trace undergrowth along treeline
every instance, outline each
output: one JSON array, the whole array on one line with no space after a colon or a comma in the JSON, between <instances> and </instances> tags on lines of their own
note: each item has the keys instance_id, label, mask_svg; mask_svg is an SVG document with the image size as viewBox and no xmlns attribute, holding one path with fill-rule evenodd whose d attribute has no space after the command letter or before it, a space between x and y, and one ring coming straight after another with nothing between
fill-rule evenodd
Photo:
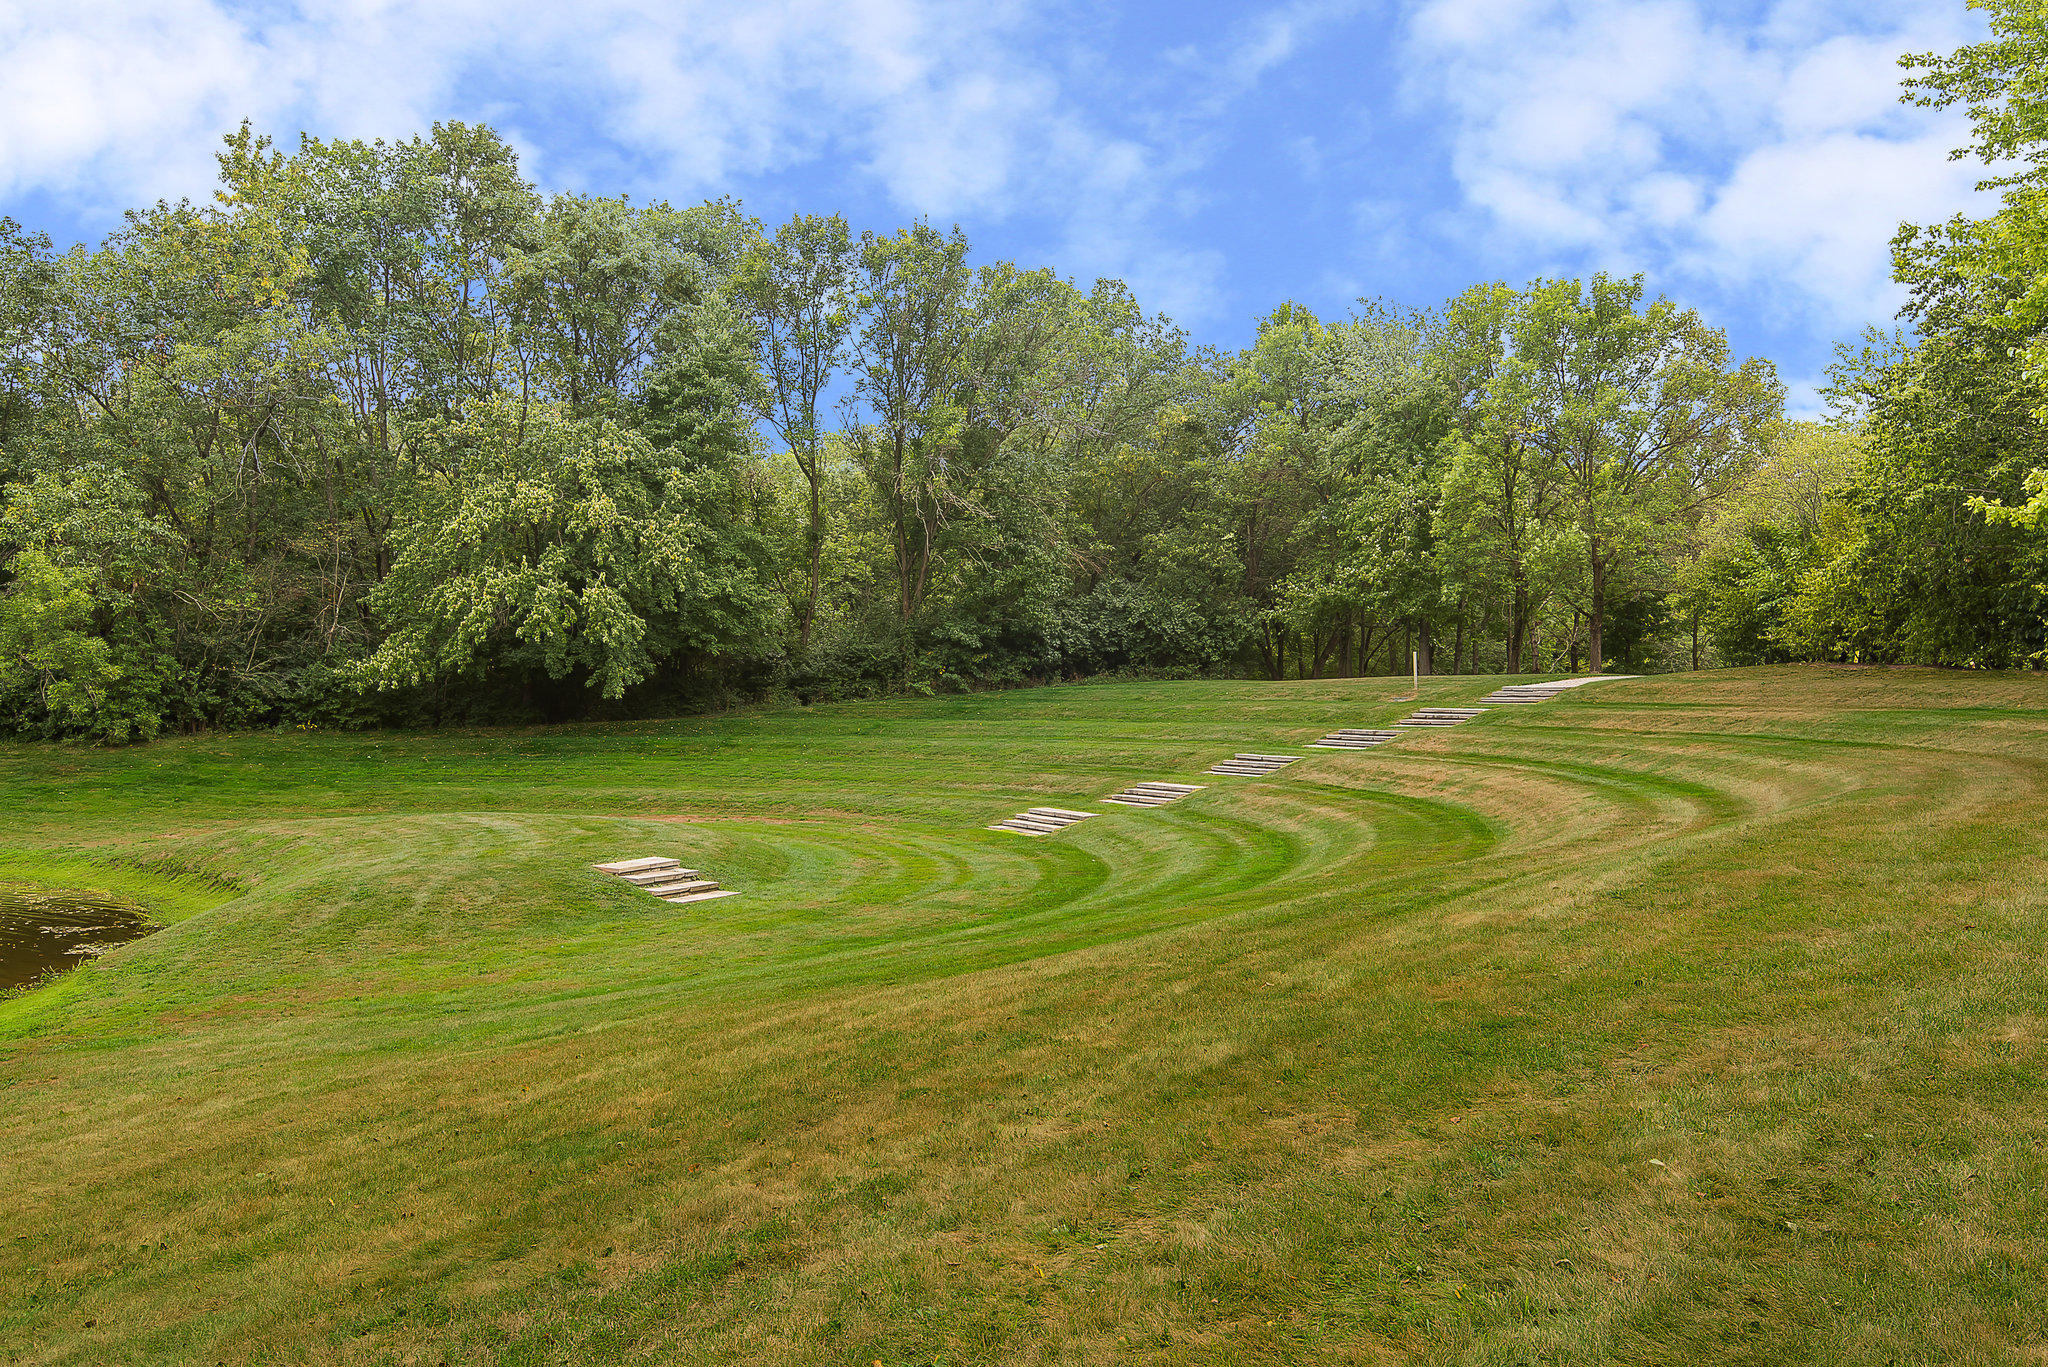
<instances>
[{"instance_id":1,"label":"undergrowth along treeline","mask_svg":"<svg viewBox=\"0 0 2048 1367\"><path fill-rule=\"evenodd\" d=\"M68 250L0 220L0 719L20 732L122 739L215 725L418 723L661 711L785 690L809 698L1136 670L1303 676L1406 671L1412 650L1438 671L1633 669L1826 657L1992 666L2040 662L2048 603L2041 543L2038 323L2013 312L2042 271L1983 267L1995 223L1903 233L1897 255L1915 329L1843 358L1837 422L1790 423L1768 362L1732 363L1722 334L1629 278L1480 284L1431 313L1367 306L1339 321L1283 304L1240 353L1201 349L1112 280L1084 290L1049 271L970 261L966 239L925 224L855 237L839 217L802 215L770 231L728 200L690 207L534 191L491 129L452 124L402 144L307 140L286 156L246 127L226 140L216 201L138 209L101 248ZM1985 49L1918 59L1917 99L1974 103L1981 125L2038 61L2038 25L2013 11ZM2044 145L2030 126L1978 150L2009 161ZM2032 180L2021 181L2005 215L2037 223Z\"/></svg>"}]
</instances>

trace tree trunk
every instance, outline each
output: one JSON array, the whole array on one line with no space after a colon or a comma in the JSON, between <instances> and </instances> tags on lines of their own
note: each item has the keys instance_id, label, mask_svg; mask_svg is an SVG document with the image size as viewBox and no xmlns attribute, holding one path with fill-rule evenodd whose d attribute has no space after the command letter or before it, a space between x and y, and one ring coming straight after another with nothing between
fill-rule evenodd
<instances>
[{"instance_id":1,"label":"tree trunk","mask_svg":"<svg viewBox=\"0 0 2048 1367\"><path fill-rule=\"evenodd\" d=\"M1605 566L1603 557L1595 549L1590 555L1591 589L1589 613L1588 650L1587 657L1588 673L1596 675L1602 673L1604 668L1603 657L1602 630L1605 602Z\"/></svg>"},{"instance_id":2,"label":"tree trunk","mask_svg":"<svg viewBox=\"0 0 2048 1367\"><path fill-rule=\"evenodd\" d=\"M895 553L899 586L900 620L907 623L912 615L910 592L911 572L903 479L904 439L900 431L893 436L894 480L891 497L895 526Z\"/></svg>"},{"instance_id":3,"label":"tree trunk","mask_svg":"<svg viewBox=\"0 0 2048 1367\"><path fill-rule=\"evenodd\" d=\"M1342 677L1342 655L1336 651L1341 639L1339 629L1332 625L1326 640L1315 651L1312 678L1323 679L1325 666L1332 663L1333 655L1337 670L1335 677Z\"/></svg>"},{"instance_id":4,"label":"tree trunk","mask_svg":"<svg viewBox=\"0 0 2048 1367\"><path fill-rule=\"evenodd\" d=\"M1431 622L1425 617L1418 625L1419 667L1420 674L1426 676L1433 674L1433 643Z\"/></svg>"},{"instance_id":5,"label":"tree trunk","mask_svg":"<svg viewBox=\"0 0 2048 1367\"><path fill-rule=\"evenodd\" d=\"M1701 657L1699 635L1699 613L1696 607L1691 616L1691 666L1693 671L1698 671L1701 667Z\"/></svg>"},{"instance_id":6,"label":"tree trunk","mask_svg":"<svg viewBox=\"0 0 2048 1367\"><path fill-rule=\"evenodd\" d=\"M822 542L821 474L815 454L806 471L810 492L809 529L808 601L800 630L800 653L807 653L820 597L820 578Z\"/></svg>"}]
</instances>

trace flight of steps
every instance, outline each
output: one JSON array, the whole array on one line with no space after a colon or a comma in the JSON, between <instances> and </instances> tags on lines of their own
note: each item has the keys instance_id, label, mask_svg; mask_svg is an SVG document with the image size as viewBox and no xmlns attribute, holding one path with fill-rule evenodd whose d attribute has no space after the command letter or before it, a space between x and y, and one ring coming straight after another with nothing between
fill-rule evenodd
<instances>
[{"instance_id":1,"label":"flight of steps","mask_svg":"<svg viewBox=\"0 0 2048 1367\"><path fill-rule=\"evenodd\" d=\"M1397 728L1443 727L1452 726L1473 720L1488 709L1483 708L1434 708L1422 709L1396 723Z\"/></svg>"},{"instance_id":2,"label":"flight of steps","mask_svg":"<svg viewBox=\"0 0 2048 1367\"><path fill-rule=\"evenodd\" d=\"M1241 753L1212 767L1207 772L1214 774L1249 776L1264 776L1296 761L1300 757Z\"/></svg>"},{"instance_id":3,"label":"flight of steps","mask_svg":"<svg viewBox=\"0 0 2048 1367\"><path fill-rule=\"evenodd\" d=\"M1312 744L1312 748L1369 749L1397 738L1401 733L1395 730L1373 729L1344 729L1329 734Z\"/></svg>"},{"instance_id":4,"label":"flight of steps","mask_svg":"<svg viewBox=\"0 0 2048 1367\"><path fill-rule=\"evenodd\" d=\"M987 829L1008 831L1035 836L1050 834L1097 814L1045 807L1037 807L1013 817L991 825Z\"/></svg>"},{"instance_id":5,"label":"flight of steps","mask_svg":"<svg viewBox=\"0 0 2048 1367\"><path fill-rule=\"evenodd\" d=\"M698 870L684 868L678 859L659 857L645 857L594 865L599 871L615 876L671 903L689 903L739 895L736 890L722 889L716 881L702 878Z\"/></svg>"},{"instance_id":6,"label":"flight of steps","mask_svg":"<svg viewBox=\"0 0 2048 1367\"><path fill-rule=\"evenodd\" d=\"M1162 806L1200 790L1203 785L1192 785L1156 782L1149 782L1134 785L1107 798L1105 802L1144 807Z\"/></svg>"},{"instance_id":7,"label":"flight of steps","mask_svg":"<svg viewBox=\"0 0 2048 1367\"><path fill-rule=\"evenodd\" d=\"M1552 681L1543 683L1508 685L1483 699L1487 703L1522 704L1537 703L1551 700L1565 692L1606 679L1623 679L1637 676L1603 675Z\"/></svg>"},{"instance_id":8,"label":"flight of steps","mask_svg":"<svg viewBox=\"0 0 2048 1367\"><path fill-rule=\"evenodd\" d=\"M1487 696L1481 701L1490 704L1530 704L1549 701L1579 685L1574 681L1541 684L1509 685Z\"/></svg>"}]
</instances>

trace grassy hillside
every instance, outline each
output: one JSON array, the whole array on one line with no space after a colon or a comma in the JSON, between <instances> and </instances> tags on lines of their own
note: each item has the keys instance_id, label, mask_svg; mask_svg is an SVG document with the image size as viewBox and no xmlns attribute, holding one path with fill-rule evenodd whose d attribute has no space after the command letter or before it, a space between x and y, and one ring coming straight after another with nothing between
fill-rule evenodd
<instances>
[{"instance_id":1,"label":"grassy hillside","mask_svg":"<svg viewBox=\"0 0 2048 1367\"><path fill-rule=\"evenodd\" d=\"M2048 682L2037 677L1788 668L1616 682L1370 752L1318 751L1271 779L1224 779L1169 809L1116 810L1043 840L981 829L1028 805L1085 806L1132 779L1188 779L1231 750L1273 750L1404 715L1393 680L1095 686L612 727L453 734L202 737L125 751L0 749L0 877L115 888L155 906L168 928L55 985L0 1003L0 1363L91 1363L1876 1362L2040 1362L2048 1358ZM746 895L675 908L589 870L596 860L675 854ZM1426 680L1424 703L1468 702L1497 680Z\"/></svg>"}]
</instances>

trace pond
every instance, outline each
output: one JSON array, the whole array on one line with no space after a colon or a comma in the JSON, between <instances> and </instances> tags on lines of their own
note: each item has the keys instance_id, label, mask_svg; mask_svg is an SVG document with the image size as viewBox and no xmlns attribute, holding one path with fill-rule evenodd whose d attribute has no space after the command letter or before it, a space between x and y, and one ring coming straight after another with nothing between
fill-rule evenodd
<instances>
[{"instance_id":1,"label":"pond","mask_svg":"<svg viewBox=\"0 0 2048 1367\"><path fill-rule=\"evenodd\" d=\"M50 973L76 967L107 948L139 938L157 929L140 909L116 900L92 894L0 889L0 993L24 986Z\"/></svg>"}]
</instances>

